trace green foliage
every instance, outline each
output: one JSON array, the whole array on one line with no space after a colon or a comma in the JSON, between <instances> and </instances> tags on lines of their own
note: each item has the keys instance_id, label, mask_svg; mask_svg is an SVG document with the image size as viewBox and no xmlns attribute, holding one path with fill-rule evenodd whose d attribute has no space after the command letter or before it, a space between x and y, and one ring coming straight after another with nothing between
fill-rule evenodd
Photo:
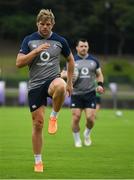
<instances>
[{"instance_id":1,"label":"green foliage","mask_svg":"<svg viewBox=\"0 0 134 180\"><path fill-rule=\"evenodd\" d=\"M6 81L6 85L10 87L17 87L20 80L21 81L28 81L29 80L29 76L28 67L19 68L19 69L15 67L14 66L15 73L11 73L10 76L8 74L4 76L4 80Z\"/></svg>"},{"instance_id":2,"label":"green foliage","mask_svg":"<svg viewBox=\"0 0 134 180\"><path fill-rule=\"evenodd\" d=\"M16 70L16 74L20 79L24 79L24 80L28 79L28 72L29 74L28 66L26 67L20 68Z\"/></svg>"},{"instance_id":3,"label":"green foliage","mask_svg":"<svg viewBox=\"0 0 134 180\"><path fill-rule=\"evenodd\" d=\"M111 82L126 83L130 83L134 82L134 75L133 77L134 66L133 64L124 59L120 60L116 59L117 60L112 60L104 65L103 71L104 71L105 78L106 82Z\"/></svg>"},{"instance_id":4,"label":"green foliage","mask_svg":"<svg viewBox=\"0 0 134 180\"><path fill-rule=\"evenodd\" d=\"M19 85L18 84L19 81L28 80L28 67L18 68L17 68L15 64L16 56L14 55L5 54L5 55L0 56L0 71L1 69L0 75L0 79L4 80L5 82L6 80L6 85L9 86L15 87Z\"/></svg>"},{"instance_id":5,"label":"green foliage","mask_svg":"<svg viewBox=\"0 0 134 180\"><path fill-rule=\"evenodd\" d=\"M72 40L69 41L75 41L79 38L83 37L88 39L96 45L98 53L104 53L105 46L108 45L109 53L116 53L121 54L124 52L133 53L133 49L130 42L134 43L133 42L134 38L134 0L96 0L92 1L86 0L76 2L73 0L63 0L65 1L57 0L48 0L42 1L32 0L33 7L30 1L23 0L19 1L15 0L10 1L6 1L8 0L0 2L0 13L1 17L0 22L0 34L2 38L19 39L30 33L34 31L35 27L35 19L37 14L41 8L46 8L51 9L54 13L56 18L56 22L55 27L56 32Z\"/></svg>"},{"instance_id":6,"label":"green foliage","mask_svg":"<svg viewBox=\"0 0 134 180\"><path fill-rule=\"evenodd\" d=\"M34 16L33 16L26 14L22 14L24 15L19 15L5 16L0 19L1 30L0 31L1 36L5 37L6 38L14 39L18 39L27 34L28 33L30 33L34 31L35 24L35 20Z\"/></svg>"}]
</instances>

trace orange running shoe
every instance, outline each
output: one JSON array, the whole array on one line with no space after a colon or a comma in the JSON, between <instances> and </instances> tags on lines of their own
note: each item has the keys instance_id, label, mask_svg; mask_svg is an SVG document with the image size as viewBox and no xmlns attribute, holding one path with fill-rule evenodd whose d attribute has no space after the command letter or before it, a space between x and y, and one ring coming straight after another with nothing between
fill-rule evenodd
<instances>
[{"instance_id":1,"label":"orange running shoe","mask_svg":"<svg viewBox=\"0 0 134 180\"><path fill-rule=\"evenodd\" d=\"M39 163L34 165L34 172L43 172L43 163L41 162Z\"/></svg>"},{"instance_id":2,"label":"orange running shoe","mask_svg":"<svg viewBox=\"0 0 134 180\"><path fill-rule=\"evenodd\" d=\"M56 117L50 117L48 129L48 133L51 134L55 134L57 131L57 121Z\"/></svg>"}]
</instances>

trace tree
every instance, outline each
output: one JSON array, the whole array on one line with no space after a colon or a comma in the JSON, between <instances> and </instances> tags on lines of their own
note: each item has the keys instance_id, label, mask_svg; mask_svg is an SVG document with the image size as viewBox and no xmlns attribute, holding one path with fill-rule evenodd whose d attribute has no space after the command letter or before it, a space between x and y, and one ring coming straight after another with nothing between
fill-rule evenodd
<instances>
[{"instance_id":1,"label":"tree","mask_svg":"<svg viewBox=\"0 0 134 180\"><path fill-rule=\"evenodd\" d=\"M123 49L125 46L125 41L131 38L134 38L134 32L133 34L134 28L134 1L132 0L104 0L100 1L94 1L93 6L94 10L94 14L93 15L97 20L99 24L98 23L99 30L102 34L103 35L105 40L104 43L112 49L114 50L115 48L113 47L116 47L118 56L119 55L122 55L123 51Z\"/></svg>"},{"instance_id":2,"label":"tree","mask_svg":"<svg viewBox=\"0 0 134 180\"><path fill-rule=\"evenodd\" d=\"M97 53L114 54L122 55L122 53L133 52L132 48L131 43L134 39L134 0L86 0L51 0L32 0L33 7L31 5L31 1L23 0L16 0L8 1L10 0L0 1L0 16L1 14L0 23L0 33L1 37L11 38L15 40L22 37L26 34L32 32L36 29L35 23L36 15L41 8L46 8L51 9L54 13L56 18L56 22L55 27L56 32L66 37L72 47L74 47L74 44L78 38L85 38L89 40L92 48L92 45Z\"/></svg>"},{"instance_id":3,"label":"tree","mask_svg":"<svg viewBox=\"0 0 134 180\"><path fill-rule=\"evenodd\" d=\"M134 1L130 0L123 0L125 1L118 0L113 6L113 12L112 10L113 15L114 23L113 22L115 28L116 36L117 36L119 40L118 45L118 52L117 50L118 55L122 55L124 46L125 44L126 39L133 38L134 38L134 7Z\"/></svg>"}]
</instances>

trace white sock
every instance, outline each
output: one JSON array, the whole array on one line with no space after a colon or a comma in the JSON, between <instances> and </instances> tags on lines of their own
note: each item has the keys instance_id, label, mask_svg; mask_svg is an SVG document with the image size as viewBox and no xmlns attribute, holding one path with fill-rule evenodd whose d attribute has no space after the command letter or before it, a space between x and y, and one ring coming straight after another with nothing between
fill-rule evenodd
<instances>
[{"instance_id":1,"label":"white sock","mask_svg":"<svg viewBox=\"0 0 134 180\"><path fill-rule=\"evenodd\" d=\"M80 135L80 133L78 132L73 132L74 141L77 142L81 142Z\"/></svg>"},{"instance_id":2,"label":"white sock","mask_svg":"<svg viewBox=\"0 0 134 180\"><path fill-rule=\"evenodd\" d=\"M84 132L84 136L87 137L89 136L91 129L90 129L86 127Z\"/></svg>"},{"instance_id":3,"label":"white sock","mask_svg":"<svg viewBox=\"0 0 134 180\"><path fill-rule=\"evenodd\" d=\"M58 113L59 112L55 112L53 109L50 115L50 117L56 117L57 119Z\"/></svg>"},{"instance_id":4,"label":"white sock","mask_svg":"<svg viewBox=\"0 0 134 180\"><path fill-rule=\"evenodd\" d=\"M42 158L41 154L35 154L34 156L35 160L35 164L39 164L38 163L42 162Z\"/></svg>"}]
</instances>

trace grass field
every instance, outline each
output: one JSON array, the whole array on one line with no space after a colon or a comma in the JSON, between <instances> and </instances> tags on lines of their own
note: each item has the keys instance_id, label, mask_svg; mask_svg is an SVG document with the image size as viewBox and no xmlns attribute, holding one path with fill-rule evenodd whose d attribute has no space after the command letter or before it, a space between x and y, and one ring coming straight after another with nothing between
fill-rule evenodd
<instances>
[{"instance_id":1,"label":"grass field","mask_svg":"<svg viewBox=\"0 0 134 180\"><path fill-rule=\"evenodd\" d=\"M44 133L45 138L43 152L43 158L45 166L45 171L42 173L33 173L33 158L31 140L31 117L28 108L14 107L15 108L5 107L1 107L0 110L0 179L73 179L130 179L134 178L134 111L127 110L123 110L123 117L116 117L113 110L101 110L98 115L95 126L92 132L92 139L93 143L91 147L74 148L71 130L71 113L69 109L62 109L59 116L59 128L57 134L53 136L47 133L48 120L50 109L46 109L46 119ZM82 135L84 128L84 115L81 120L81 138L83 139Z\"/></svg>"}]
</instances>

